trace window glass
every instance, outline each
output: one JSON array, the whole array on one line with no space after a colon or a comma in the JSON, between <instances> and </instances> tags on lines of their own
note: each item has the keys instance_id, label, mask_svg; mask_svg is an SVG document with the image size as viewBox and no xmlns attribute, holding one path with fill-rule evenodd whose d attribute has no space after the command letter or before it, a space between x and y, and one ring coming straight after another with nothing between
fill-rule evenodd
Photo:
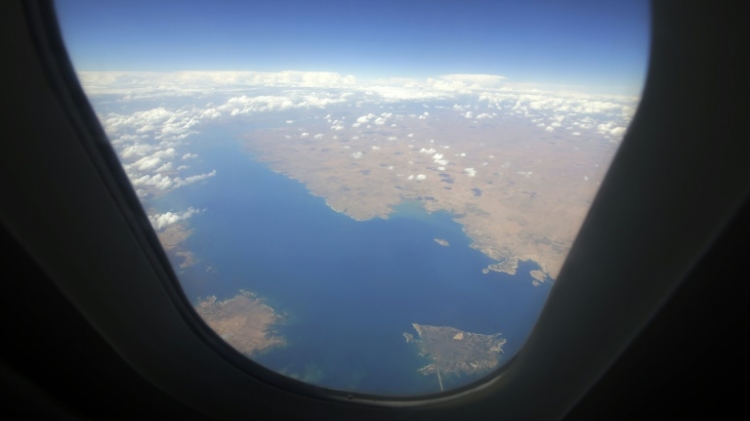
<instances>
[{"instance_id":1,"label":"window glass","mask_svg":"<svg viewBox=\"0 0 750 421\"><path fill-rule=\"evenodd\" d=\"M290 377L332 389L398 396L433 393L466 385L498 370L521 349L557 279L575 236L636 109L646 69L648 50L648 8L645 1L502 2L498 1L441 2L283 1L263 2L107 1L57 0L56 5L66 44L79 78L194 308L227 343L262 365Z\"/></svg>"}]
</instances>

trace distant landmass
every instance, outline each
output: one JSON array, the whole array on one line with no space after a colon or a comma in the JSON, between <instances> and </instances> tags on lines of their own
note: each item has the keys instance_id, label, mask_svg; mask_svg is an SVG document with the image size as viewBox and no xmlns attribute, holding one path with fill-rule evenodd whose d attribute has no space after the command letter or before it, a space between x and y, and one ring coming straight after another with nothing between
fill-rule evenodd
<instances>
[{"instance_id":1,"label":"distant landmass","mask_svg":"<svg viewBox=\"0 0 750 421\"><path fill-rule=\"evenodd\" d=\"M616 151L617 143L605 141L600 133L563 131L554 133L515 117L482 120L481 124L449 110L430 110L430 118L407 113L396 116L389 113L357 115L347 111L337 122L332 134L330 119L311 117L299 122L272 128L254 130L245 136L245 147L275 171L302 182L312 194L323 197L330 208L359 221L388 217L401 202L420 201L428 212L448 211L472 240L471 245L495 261L486 267L486 274L493 270L514 275L520 261L531 260L539 264L546 277L556 278L606 168L606 162ZM369 125L377 117L389 123ZM363 123L344 124L344 119Z\"/></svg>"},{"instance_id":2,"label":"distant landmass","mask_svg":"<svg viewBox=\"0 0 750 421\"><path fill-rule=\"evenodd\" d=\"M421 355L431 357L432 363L418 370L424 375L437 374L441 389L443 389L441 375L464 375L485 374L498 366L500 356L503 352L502 346L506 343L506 339L500 337L501 333L487 335L465 332L452 327L444 327L414 324L413 326L418 335L418 339L409 333L404 333L407 343L415 343L418 347Z\"/></svg>"}]
</instances>

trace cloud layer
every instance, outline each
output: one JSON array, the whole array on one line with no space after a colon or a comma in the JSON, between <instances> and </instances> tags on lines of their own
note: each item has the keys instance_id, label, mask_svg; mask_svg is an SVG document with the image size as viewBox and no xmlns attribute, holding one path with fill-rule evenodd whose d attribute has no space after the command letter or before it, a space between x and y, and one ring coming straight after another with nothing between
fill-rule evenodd
<instances>
[{"instance_id":1,"label":"cloud layer","mask_svg":"<svg viewBox=\"0 0 750 421\"><path fill-rule=\"evenodd\" d=\"M122 162L125 170L140 197L145 198L211 178L217 174L216 169L192 170L193 166L201 168L201 160L190 141L207 126L253 118L277 119L280 126L300 125L309 114L299 114L299 118L290 113L320 110L330 132L324 133L300 130L296 136L287 135L287 139L333 139L349 130L375 130L402 125L408 116L416 121L434 118L428 110L407 114L396 112L401 107L440 108L455 112L456 116L476 124L486 121L511 117L525 119L551 135L568 132L571 136L595 135L613 142L621 140L635 111L637 98L589 95L571 92L552 92L512 85L504 76L479 74L453 74L421 79L411 78L394 78L364 81L352 76L329 72L183 72L161 73L127 72L80 72L79 77L85 90L93 99L114 98L123 107L108 107L112 111L98 115ZM420 149L440 168L450 164L445 150L436 146ZM334 118L330 111L344 107L356 116ZM351 150L351 157L356 160L366 156L364 151ZM471 178L477 173L472 167L464 171ZM378 145L370 147L373 152L381 149ZM155 104L145 109L142 104Z\"/></svg>"}]
</instances>

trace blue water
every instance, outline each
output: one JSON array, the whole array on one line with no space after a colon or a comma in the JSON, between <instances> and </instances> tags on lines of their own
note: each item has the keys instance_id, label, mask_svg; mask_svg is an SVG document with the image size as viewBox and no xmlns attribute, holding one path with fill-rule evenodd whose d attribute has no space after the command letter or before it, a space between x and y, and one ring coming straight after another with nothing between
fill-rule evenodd
<instances>
[{"instance_id":1,"label":"blue water","mask_svg":"<svg viewBox=\"0 0 750 421\"><path fill-rule=\"evenodd\" d=\"M406 203L388 218L359 222L330 209L321 198L312 196L302 184L270 170L241 147L240 140L194 142L193 148L202 158L191 165L195 173L217 169L216 177L177 190L153 203L158 211L185 209L189 206L208 209L190 220L194 233L185 244L200 261L179 275L187 295L194 301L213 294L221 299L233 297L241 289L253 291L266 299L268 304L286 315L286 322L277 329L289 345L271 350L255 358L263 365L296 377L316 373L315 383L328 387L392 395L438 392L436 376L424 376L415 371L430 361L418 356L414 346L405 342L402 332L414 333L411 323L453 327L466 331L485 334L501 332L507 340L503 359L507 360L517 351L536 320L550 289L549 282L534 288L529 272L539 267L533 262L521 262L515 276L493 272L482 274L481 269L495 262L469 246L470 241L450 215L443 212L428 214L416 203ZM444 376L445 387L457 386L476 379ZM204 136L226 139L228 135L217 130ZM432 241L436 238L447 239L451 245L445 248Z\"/></svg>"}]
</instances>

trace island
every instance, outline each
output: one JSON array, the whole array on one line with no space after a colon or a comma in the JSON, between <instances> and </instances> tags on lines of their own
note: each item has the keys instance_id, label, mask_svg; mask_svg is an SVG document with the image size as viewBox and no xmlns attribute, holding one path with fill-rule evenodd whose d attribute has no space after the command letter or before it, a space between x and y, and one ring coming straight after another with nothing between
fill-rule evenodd
<instances>
[{"instance_id":1,"label":"island","mask_svg":"<svg viewBox=\"0 0 750 421\"><path fill-rule=\"evenodd\" d=\"M447 247L450 245L448 241L443 239L435 238L434 241L438 244L442 246Z\"/></svg>"},{"instance_id":2,"label":"island","mask_svg":"<svg viewBox=\"0 0 750 421\"><path fill-rule=\"evenodd\" d=\"M409 333L403 333L407 343L416 344L420 355L429 357L433 362L419 369L420 373L424 375L436 374L442 391L442 375L475 375L487 373L498 366L500 356L503 352L502 346L506 343L506 339L500 337L501 333L486 335L467 332L451 327L432 326L413 323L413 328L417 332L418 338Z\"/></svg>"},{"instance_id":3,"label":"island","mask_svg":"<svg viewBox=\"0 0 750 421\"><path fill-rule=\"evenodd\" d=\"M283 317L252 292L241 290L239 294L232 298L222 301L217 301L217 296L211 296L199 302L195 307L196 311L207 324L229 344L240 352L248 356L279 346L286 345L284 338L274 333L273 328L283 321Z\"/></svg>"}]
</instances>

